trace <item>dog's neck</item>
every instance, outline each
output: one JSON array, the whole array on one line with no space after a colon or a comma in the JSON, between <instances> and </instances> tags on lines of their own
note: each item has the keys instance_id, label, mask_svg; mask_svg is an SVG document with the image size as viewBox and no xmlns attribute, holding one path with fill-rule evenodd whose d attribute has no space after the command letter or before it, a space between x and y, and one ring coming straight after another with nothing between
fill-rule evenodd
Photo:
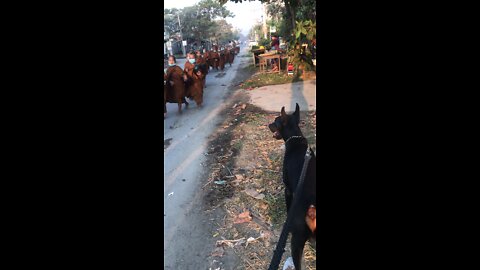
<instances>
[{"instance_id":1,"label":"dog's neck","mask_svg":"<svg viewBox=\"0 0 480 270\"><path fill-rule=\"evenodd\" d=\"M289 137L286 141L285 139L285 143L286 145L289 141L293 140L306 139L302 136L304 135L296 135Z\"/></svg>"},{"instance_id":2,"label":"dog's neck","mask_svg":"<svg viewBox=\"0 0 480 270\"><path fill-rule=\"evenodd\" d=\"M308 143L307 140L304 136L300 135L296 135L288 138L285 142L285 155L288 153L297 149L305 150L305 152L308 147Z\"/></svg>"}]
</instances>

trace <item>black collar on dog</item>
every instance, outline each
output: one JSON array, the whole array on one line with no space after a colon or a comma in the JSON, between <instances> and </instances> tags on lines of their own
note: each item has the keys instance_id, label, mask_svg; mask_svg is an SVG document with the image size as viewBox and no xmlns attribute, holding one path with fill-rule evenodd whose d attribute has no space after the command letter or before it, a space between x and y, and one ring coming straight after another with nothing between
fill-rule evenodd
<instances>
[{"instance_id":1,"label":"black collar on dog","mask_svg":"<svg viewBox=\"0 0 480 270\"><path fill-rule=\"evenodd\" d=\"M286 144L292 139L298 138L301 139L307 139L305 137L301 136L292 136L286 140L285 143Z\"/></svg>"}]
</instances>

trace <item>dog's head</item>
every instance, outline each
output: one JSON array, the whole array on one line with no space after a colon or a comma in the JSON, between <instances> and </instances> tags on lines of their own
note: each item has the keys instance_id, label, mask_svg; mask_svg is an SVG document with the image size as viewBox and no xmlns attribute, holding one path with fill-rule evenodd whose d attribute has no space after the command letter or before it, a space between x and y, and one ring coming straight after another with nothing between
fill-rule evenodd
<instances>
[{"instance_id":1,"label":"dog's head","mask_svg":"<svg viewBox=\"0 0 480 270\"><path fill-rule=\"evenodd\" d=\"M302 135L301 131L299 127L300 117L300 108L297 102L295 112L291 115L287 115L283 106L281 110L281 115L275 118L274 122L268 125L269 128L272 133L274 133L272 136L278 140L282 139L286 140L292 136L300 136Z\"/></svg>"}]
</instances>

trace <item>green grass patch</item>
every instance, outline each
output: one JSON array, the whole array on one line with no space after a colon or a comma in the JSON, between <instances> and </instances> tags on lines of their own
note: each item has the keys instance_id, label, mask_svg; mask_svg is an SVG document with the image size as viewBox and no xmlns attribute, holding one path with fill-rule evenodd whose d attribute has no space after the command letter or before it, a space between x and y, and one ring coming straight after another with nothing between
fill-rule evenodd
<instances>
[{"instance_id":1,"label":"green grass patch","mask_svg":"<svg viewBox=\"0 0 480 270\"><path fill-rule=\"evenodd\" d=\"M235 149L239 151L242 149L243 145L243 140L239 140L235 142L233 146L234 148Z\"/></svg>"},{"instance_id":2,"label":"green grass patch","mask_svg":"<svg viewBox=\"0 0 480 270\"><path fill-rule=\"evenodd\" d=\"M265 117L261 114L257 113L253 113L246 118L246 123L251 124L258 125L264 121L265 121Z\"/></svg>"},{"instance_id":3,"label":"green grass patch","mask_svg":"<svg viewBox=\"0 0 480 270\"><path fill-rule=\"evenodd\" d=\"M244 68L244 70L251 73L255 73L257 70L258 69L254 66L252 65L254 64L248 64L250 65L246 65ZM252 62L251 60L250 62Z\"/></svg>"},{"instance_id":4,"label":"green grass patch","mask_svg":"<svg viewBox=\"0 0 480 270\"><path fill-rule=\"evenodd\" d=\"M269 206L268 208L268 212L271 219L271 222L274 228L279 228L282 226L286 219L286 210L285 199L283 193L282 193L275 197L271 195L266 195L265 200Z\"/></svg>"}]
</instances>

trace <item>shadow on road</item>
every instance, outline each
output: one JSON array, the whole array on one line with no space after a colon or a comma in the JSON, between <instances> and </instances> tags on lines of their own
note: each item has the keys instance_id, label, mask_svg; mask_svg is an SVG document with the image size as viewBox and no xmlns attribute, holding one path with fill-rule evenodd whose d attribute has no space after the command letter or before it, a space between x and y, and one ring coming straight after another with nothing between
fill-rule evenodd
<instances>
[{"instance_id":1,"label":"shadow on road","mask_svg":"<svg viewBox=\"0 0 480 270\"><path fill-rule=\"evenodd\" d=\"M293 112L294 112L296 107L296 103L298 103L301 111L308 111L309 109L309 105L304 95L304 86L305 82L303 81L299 81L301 82L294 83L292 84L291 93L291 102L290 107L292 111Z\"/></svg>"}]
</instances>

